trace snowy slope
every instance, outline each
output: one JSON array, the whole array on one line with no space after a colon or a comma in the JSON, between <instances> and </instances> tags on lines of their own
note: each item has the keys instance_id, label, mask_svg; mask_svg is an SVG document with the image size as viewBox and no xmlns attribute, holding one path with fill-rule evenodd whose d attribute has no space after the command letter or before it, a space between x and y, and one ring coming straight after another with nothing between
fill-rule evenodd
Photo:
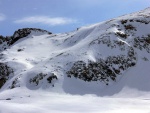
<instances>
[{"instance_id":1,"label":"snowy slope","mask_svg":"<svg viewBox=\"0 0 150 113\"><path fill-rule=\"evenodd\" d=\"M6 37L0 36L0 113L51 113L95 113L150 113L150 81L149 83L150 77L149 71L150 63L150 8L138 12L123 16L107 21L88 26L82 27L74 31L68 33L56 34L43 30L35 28L25 28L17 30L12 36Z\"/></svg>"},{"instance_id":2,"label":"snowy slope","mask_svg":"<svg viewBox=\"0 0 150 113\"><path fill-rule=\"evenodd\" d=\"M1 50L0 57L0 66L1 70L0 79L1 92L7 89L22 88L26 87L27 88L33 90L41 89L46 90L53 92L76 94L82 95L87 94L95 94L100 96L124 95L129 93L131 97L133 93L138 96L138 92L142 93L150 92L150 79L149 70L150 64L149 60L150 56L150 8L145 9L145 10L127 15L116 18L108 21L99 23L92 25L79 28L73 32L58 34L52 34L44 30L34 29L31 28L27 29L21 29L15 32L14 35L8 38L8 41L2 43L0 46L2 48L5 43L7 47Z\"/></svg>"},{"instance_id":3,"label":"snowy slope","mask_svg":"<svg viewBox=\"0 0 150 113\"><path fill-rule=\"evenodd\" d=\"M28 90L23 88L22 87L21 92L19 88L16 88L12 90L6 90L1 93L0 94L0 112L3 113L53 113L135 113L149 113L150 111L150 102L148 97L146 96L137 98L125 98L103 97L99 97L92 95L83 95L85 96L77 95L62 94L56 93L51 93L46 91L40 90L34 90L36 91Z\"/></svg>"}]
</instances>

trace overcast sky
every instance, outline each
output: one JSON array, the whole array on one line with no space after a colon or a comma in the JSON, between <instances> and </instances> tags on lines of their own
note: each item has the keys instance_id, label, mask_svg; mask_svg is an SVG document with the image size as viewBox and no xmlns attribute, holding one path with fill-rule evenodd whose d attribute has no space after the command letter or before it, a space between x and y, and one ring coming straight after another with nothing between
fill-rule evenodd
<instances>
[{"instance_id":1,"label":"overcast sky","mask_svg":"<svg viewBox=\"0 0 150 113\"><path fill-rule=\"evenodd\" d=\"M11 35L15 32L14 31L20 28L30 27L34 27L44 29L50 31L54 33L58 33L71 31L77 28L78 27L95 23L103 21L108 20L115 17L130 13L144 9L148 7L150 7L150 0L0 0L0 34L5 36L6 35Z\"/></svg>"}]
</instances>

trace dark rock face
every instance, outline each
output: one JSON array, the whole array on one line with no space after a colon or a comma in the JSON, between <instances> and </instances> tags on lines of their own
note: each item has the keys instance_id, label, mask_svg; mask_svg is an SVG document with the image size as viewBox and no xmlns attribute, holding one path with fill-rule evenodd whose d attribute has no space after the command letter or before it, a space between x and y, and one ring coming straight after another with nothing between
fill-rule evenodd
<instances>
[{"instance_id":1,"label":"dark rock face","mask_svg":"<svg viewBox=\"0 0 150 113\"><path fill-rule=\"evenodd\" d=\"M16 79L14 80L9 88L12 89L16 87L17 87L18 78L14 78ZM18 87L20 87L19 85Z\"/></svg>"},{"instance_id":2,"label":"dark rock face","mask_svg":"<svg viewBox=\"0 0 150 113\"><path fill-rule=\"evenodd\" d=\"M52 33L45 30L40 29L36 28L21 28L23 29L18 29L18 30L14 32L13 37L15 38L20 37L20 38L28 36L32 31L37 32L41 32L45 33L52 34Z\"/></svg>"},{"instance_id":3,"label":"dark rock face","mask_svg":"<svg viewBox=\"0 0 150 113\"><path fill-rule=\"evenodd\" d=\"M0 37L0 44L2 44L5 40L5 36L4 38L1 34Z\"/></svg>"},{"instance_id":4,"label":"dark rock face","mask_svg":"<svg viewBox=\"0 0 150 113\"><path fill-rule=\"evenodd\" d=\"M16 41L29 35L32 31L37 32L41 32L45 33L52 34L52 33L45 30L40 29L36 28L22 28L24 29L19 29L16 31L15 32L13 35L12 41L11 41L10 45L14 44Z\"/></svg>"},{"instance_id":5,"label":"dark rock face","mask_svg":"<svg viewBox=\"0 0 150 113\"><path fill-rule=\"evenodd\" d=\"M55 79L57 80L58 79L56 75L53 74L47 78L47 81L50 83L52 83L52 80Z\"/></svg>"},{"instance_id":6,"label":"dark rock face","mask_svg":"<svg viewBox=\"0 0 150 113\"><path fill-rule=\"evenodd\" d=\"M0 89L10 77L10 76L8 75L13 74L13 69L10 68L10 67L3 63L0 63Z\"/></svg>"},{"instance_id":7,"label":"dark rock face","mask_svg":"<svg viewBox=\"0 0 150 113\"><path fill-rule=\"evenodd\" d=\"M145 49L149 54L150 52L150 34L144 37L140 37L134 38L134 47L140 49L141 50Z\"/></svg>"},{"instance_id":8,"label":"dark rock face","mask_svg":"<svg viewBox=\"0 0 150 113\"><path fill-rule=\"evenodd\" d=\"M136 62L136 57L131 53L128 57L122 56L124 55L116 56L112 56L108 57L106 60L100 59L98 59L97 62L95 62L89 61L87 64L83 61L79 61L75 62L71 68L67 73L67 76L71 78L73 75L76 78L82 79L82 80L90 82L91 81L100 81L106 83L106 85L108 85L110 80L111 80L115 81L118 75L120 75L125 71L131 67L135 66Z\"/></svg>"},{"instance_id":9,"label":"dark rock face","mask_svg":"<svg viewBox=\"0 0 150 113\"><path fill-rule=\"evenodd\" d=\"M12 38L11 36L7 36L5 37L1 35L0 36L0 52L8 48L9 43L11 42Z\"/></svg>"},{"instance_id":10,"label":"dark rock face","mask_svg":"<svg viewBox=\"0 0 150 113\"><path fill-rule=\"evenodd\" d=\"M29 82L35 84L37 87L39 85L40 81L43 81L45 79L48 83L52 84L53 87L55 85L51 82L53 82L55 78L56 81L58 79L57 76L52 73L51 75L42 73L40 73L38 74L34 77L29 80Z\"/></svg>"},{"instance_id":11,"label":"dark rock face","mask_svg":"<svg viewBox=\"0 0 150 113\"><path fill-rule=\"evenodd\" d=\"M14 32L13 36L9 36L3 37L5 36L0 35L0 52L6 49L11 45L12 45L17 41L20 39L25 37L29 35L32 31L36 32L40 32L49 34L53 34L52 33L45 30L40 29L36 28L25 28L21 29L18 29L18 30Z\"/></svg>"}]
</instances>

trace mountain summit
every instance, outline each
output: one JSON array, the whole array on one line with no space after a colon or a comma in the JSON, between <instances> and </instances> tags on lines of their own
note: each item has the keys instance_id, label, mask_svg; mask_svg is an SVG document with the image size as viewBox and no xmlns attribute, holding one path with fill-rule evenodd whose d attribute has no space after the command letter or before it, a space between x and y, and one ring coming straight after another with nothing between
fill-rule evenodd
<instances>
[{"instance_id":1,"label":"mountain summit","mask_svg":"<svg viewBox=\"0 0 150 113\"><path fill-rule=\"evenodd\" d=\"M55 92L63 92L73 94L94 94L103 96L108 95L113 95L117 93L121 92L126 89L136 89L139 91L150 91L150 77L149 73L150 61L150 8L134 13L122 16L103 22L92 25L82 27L72 32L59 34L53 34L50 32L44 30L33 28L28 28L20 29L15 32L13 36L7 37L0 36L0 85L1 91L8 89L12 89L20 87L26 87L32 90L40 89L44 89L49 90Z\"/></svg>"}]
</instances>

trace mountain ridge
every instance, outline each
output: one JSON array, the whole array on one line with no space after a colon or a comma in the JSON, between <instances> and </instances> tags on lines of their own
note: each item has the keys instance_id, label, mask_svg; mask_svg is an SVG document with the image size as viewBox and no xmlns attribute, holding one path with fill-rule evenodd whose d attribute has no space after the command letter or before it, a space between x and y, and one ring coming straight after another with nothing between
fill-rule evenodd
<instances>
[{"instance_id":1,"label":"mountain ridge","mask_svg":"<svg viewBox=\"0 0 150 113\"><path fill-rule=\"evenodd\" d=\"M122 91L125 87L130 86L129 88L134 89L132 88L138 89L141 91L150 91L149 84L147 80L150 78L148 74L148 69L142 69L145 71L144 78L139 80L135 78L140 78L144 72L138 70L144 66L150 66L149 60L150 54L150 12L150 8L134 13L123 16L107 21L88 26L82 27L72 32L59 34L53 34L47 31L35 28L24 28L16 31L12 37L8 37L6 41L1 37L0 38L2 41L0 44L1 53L0 54L0 70L1 68L0 77L0 83L1 91L8 89L11 89L19 87L26 87L30 89L35 90L40 88L45 89L56 92L62 92L74 94L95 94L103 96L106 95L113 95L117 93ZM146 81L143 86L137 85L138 82L142 83ZM118 83L118 86L114 85Z\"/></svg>"}]
</instances>

